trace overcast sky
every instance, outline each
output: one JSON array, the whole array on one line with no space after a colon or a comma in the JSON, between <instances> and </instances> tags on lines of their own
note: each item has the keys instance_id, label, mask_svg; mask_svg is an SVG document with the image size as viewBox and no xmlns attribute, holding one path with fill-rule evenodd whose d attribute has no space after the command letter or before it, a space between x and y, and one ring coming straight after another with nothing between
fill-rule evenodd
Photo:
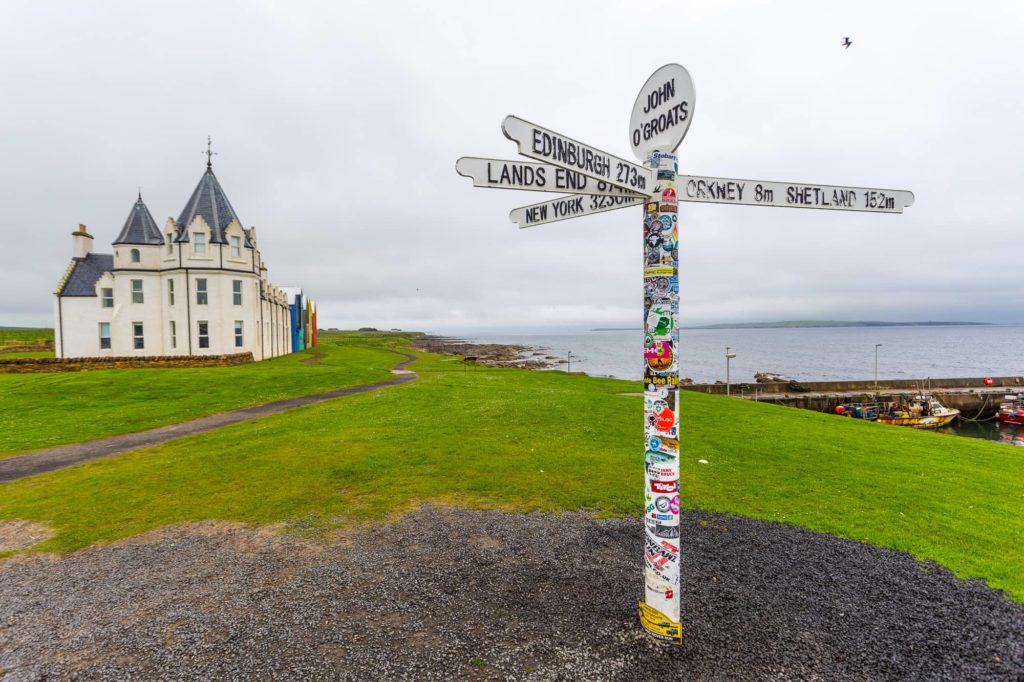
<instances>
[{"instance_id":1,"label":"overcast sky","mask_svg":"<svg viewBox=\"0 0 1024 682\"><path fill-rule=\"evenodd\" d=\"M107 253L140 187L157 223L179 214L204 169L205 138L213 135L215 172L246 226L255 225L273 283L301 286L320 303L322 325L399 327L439 332L639 326L641 315L641 215L636 207L519 231L507 218L509 209L553 196L476 188L453 169L461 155L515 158L515 146L501 135L500 122L509 112L629 159L628 118L637 91L654 69L667 62L681 62L692 74L697 94L692 126L679 151L681 173L911 189L917 201L903 216L681 203L681 312L684 324L786 319L838 319L1024 321L1024 134L1024 62L1020 55L1024 3L847 2L843 10L825 11L821 2L292 2L52 3L5 1L0 7L0 280L0 325L52 325L52 290L71 256L71 229L84 222Z\"/></svg>"}]
</instances>

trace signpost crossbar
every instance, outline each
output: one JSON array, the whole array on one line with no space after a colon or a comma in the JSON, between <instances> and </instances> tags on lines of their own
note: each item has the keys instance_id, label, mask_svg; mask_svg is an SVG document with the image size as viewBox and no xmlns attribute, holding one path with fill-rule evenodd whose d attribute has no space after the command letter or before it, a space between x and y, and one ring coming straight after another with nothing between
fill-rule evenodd
<instances>
[{"instance_id":1,"label":"signpost crossbar","mask_svg":"<svg viewBox=\"0 0 1024 682\"><path fill-rule=\"evenodd\" d=\"M679 175L680 201L730 204L739 205L857 211L881 213L900 213L915 202L911 191L847 186L838 186L809 183L793 183L699 176Z\"/></svg>"},{"instance_id":2,"label":"signpost crossbar","mask_svg":"<svg viewBox=\"0 0 1024 682\"><path fill-rule=\"evenodd\" d=\"M649 194L654 182L653 175L649 169L580 142L561 134L529 122L510 114L503 120L502 127L505 136L518 144L518 152L522 155L575 171L634 192Z\"/></svg>"},{"instance_id":3,"label":"signpost crossbar","mask_svg":"<svg viewBox=\"0 0 1024 682\"><path fill-rule=\"evenodd\" d=\"M456 170L460 175L471 178L475 187L536 191L592 195L612 195L642 197L643 195L605 182L572 170L550 164L476 157L461 157L456 163Z\"/></svg>"}]
</instances>

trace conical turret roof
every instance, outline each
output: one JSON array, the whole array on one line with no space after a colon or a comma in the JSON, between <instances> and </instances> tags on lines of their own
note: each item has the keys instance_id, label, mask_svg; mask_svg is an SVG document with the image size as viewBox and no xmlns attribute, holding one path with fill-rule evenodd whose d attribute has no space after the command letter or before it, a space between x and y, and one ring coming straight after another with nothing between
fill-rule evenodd
<instances>
[{"instance_id":1,"label":"conical turret roof","mask_svg":"<svg viewBox=\"0 0 1024 682\"><path fill-rule=\"evenodd\" d=\"M179 231L178 241L188 241L187 228L197 216L201 216L211 229L211 243L227 243L224 232L233 219L242 224L216 177L208 163L206 170L179 217L177 223ZM248 232L242 228L246 236L246 243L249 243Z\"/></svg>"},{"instance_id":2,"label":"conical turret roof","mask_svg":"<svg viewBox=\"0 0 1024 682\"><path fill-rule=\"evenodd\" d=\"M152 216L142 199L140 194L133 206L121 231L113 244L136 244L140 245L157 244L162 244L164 240L159 229Z\"/></svg>"}]
</instances>

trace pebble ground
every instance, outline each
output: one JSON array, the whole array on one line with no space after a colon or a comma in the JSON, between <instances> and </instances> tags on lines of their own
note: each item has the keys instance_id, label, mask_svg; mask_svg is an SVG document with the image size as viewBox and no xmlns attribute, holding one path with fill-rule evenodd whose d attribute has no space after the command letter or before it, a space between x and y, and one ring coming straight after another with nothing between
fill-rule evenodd
<instances>
[{"instance_id":1,"label":"pebble ground","mask_svg":"<svg viewBox=\"0 0 1024 682\"><path fill-rule=\"evenodd\" d=\"M591 679L637 680L770 679L1024 679L1024 607L977 582L957 580L946 570L905 555L778 524L693 512L682 519L684 647L658 645L640 633L634 613L641 590L641 525L637 519L596 520L583 513L517 514L426 507L389 525L362 529L326 546L273 532L224 524L199 524L169 529L62 557L17 558L0 563L0 680L83 679Z\"/></svg>"}]
</instances>

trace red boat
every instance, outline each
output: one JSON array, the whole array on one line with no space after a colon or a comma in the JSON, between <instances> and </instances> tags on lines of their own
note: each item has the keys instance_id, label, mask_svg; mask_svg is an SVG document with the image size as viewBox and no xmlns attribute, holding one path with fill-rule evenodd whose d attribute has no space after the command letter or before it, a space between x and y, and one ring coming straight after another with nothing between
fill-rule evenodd
<instances>
[{"instance_id":1,"label":"red boat","mask_svg":"<svg viewBox=\"0 0 1024 682\"><path fill-rule=\"evenodd\" d=\"M997 417L1000 422L1008 424L1020 425L1024 425L1024 393L1006 395L997 413Z\"/></svg>"}]
</instances>

